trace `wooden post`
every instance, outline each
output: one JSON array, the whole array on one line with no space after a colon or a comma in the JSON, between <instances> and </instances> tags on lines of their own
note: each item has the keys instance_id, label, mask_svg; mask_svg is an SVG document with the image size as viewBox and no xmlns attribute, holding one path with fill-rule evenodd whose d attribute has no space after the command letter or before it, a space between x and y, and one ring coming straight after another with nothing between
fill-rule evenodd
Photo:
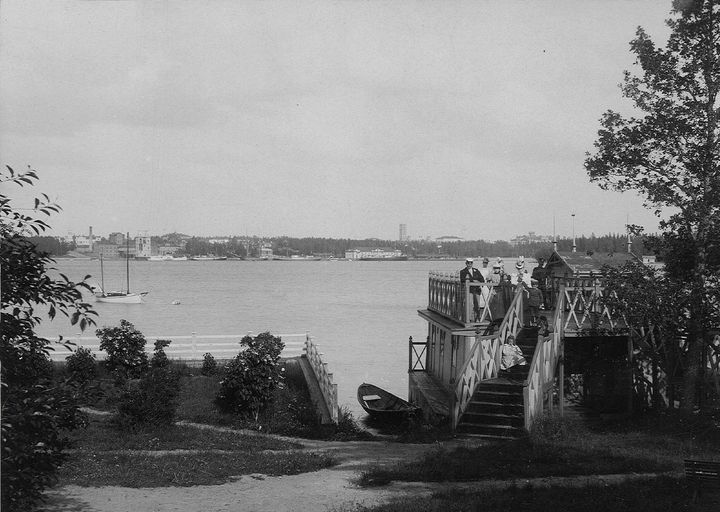
<instances>
[{"instance_id":1,"label":"wooden post","mask_svg":"<svg viewBox=\"0 0 720 512\"><path fill-rule=\"evenodd\" d=\"M564 415L564 339L560 338L560 347L559 362L560 366L559 371L559 406L560 416L563 417Z\"/></svg>"},{"instance_id":2,"label":"wooden post","mask_svg":"<svg viewBox=\"0 0 720 512\"><path fill-rule=\"evenodd\" d=\"M474 312L473 307L471 302L470 289L470 280L468 279L465 283L464 289L465 295L465 317L464 322L469 323L472 321Z\"/></svg>"},{"instance_id":3,"label":"wooden post","mask_svg":"<svg viewBox=\"0 0 720 512\"><path fill-rule=\"evenodd\" d=\"M409 337L408 355L409 353L408 366L408 372L412 371L413 367L412 360L413 340L412 336Z\"/></svg>"},{"instance_id":4,"label":"wooden post","mask_svg":"<svg viewBox=\"0 0 720 512\"><path fill-rule=\"evenodd\" d=\"M629 415L632 414L633 408L633 380L634 376L633 365L633 346L632 337L628 334L628 369L629 373L627 407L627 412Z\"/></svg>"}]
</instances>

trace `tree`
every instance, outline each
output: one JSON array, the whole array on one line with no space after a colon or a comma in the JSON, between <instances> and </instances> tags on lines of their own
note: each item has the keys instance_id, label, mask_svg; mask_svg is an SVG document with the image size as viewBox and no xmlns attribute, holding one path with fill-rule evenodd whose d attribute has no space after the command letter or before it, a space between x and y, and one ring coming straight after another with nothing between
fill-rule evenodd
<instances>
[{"instance_id":1,"label":"tree","mask_svg":"<svg viewBox=\"0 0 720 512\"><path fill-rule=\"evenodd\" d=\"M643 29L639 28L630 46L640 70L637 75L626 71L621 89L624 96L633 102L639 117L626 117L614 111L607 111L602 117L594 154L587 153L585 168L591 180L605 189L634 190L644 197L644 204L660 216L662 209L668 207L672 213L660 223L665 253L681 249L686 256L683 267L689 299L687 306L687 347L681 407L687 410L694 406L697 386L702 370L702 353L713 305L712 288L717 281L718 265L709 256L718 243L714 236L720 219L720 171L719 166L718 89L720 85L720 3L715 0L675 0L668 23L671 32L665 48L657 47ZM671 277L681 277L672 274L674 267L668 266Z\"/></svg>"},{"instance_id":2,"label":"tree","mask_svg":"<svg viewBox=\"0 0 720 512\"><path fill-rule=\"evenodd\" d=\"M84 280L76 284L62 274L55 278L49 275L53 261L46 253L40 252L28 237L38 235L49 227L38 215L49 216L60 209L45 195L35 199L33 208L16 208L4 191L8 185L32 185L39 179L33 169L18 173L8 166L0 175L3 190L0 194L0 270L2 278L0 348L2 399L2 510L30 510L39 500L43 490L53 482L57 467L63 460L63 450L67 444L62 431L82 425L83 419L72 396L72 389L52 382L52 365L48 354L52 348L50 340L37 336L34 331L40 320L38 308L46 308L51 319L60 313L82 329L93 324L95 312L83 300L82 289L91 290Z\"/></svg>"}]
</instances>

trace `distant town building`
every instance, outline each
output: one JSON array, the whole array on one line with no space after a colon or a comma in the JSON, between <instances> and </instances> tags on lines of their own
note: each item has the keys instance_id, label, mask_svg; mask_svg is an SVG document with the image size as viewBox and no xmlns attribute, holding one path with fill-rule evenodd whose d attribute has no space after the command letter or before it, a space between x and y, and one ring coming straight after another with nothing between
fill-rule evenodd
<instances>
[{"instance_id":1,"label":"distant town building","mask_svg":"<svg viewBox=\"0 0 720 512\"><path fill-rule=\"evenodd\" d=\"M402 251L388 248L354 248L356 249L349 250L345 252L345 258L350 260L369 259L390 259L402 257Z\"/></svg>"},{"instance_id":2,"label":"distant town building","mask_svg":"<svg viewBox=\"0 0 720 512\"><path fill-rule=\"evenodd\" d=\"M116 258L120 256L119 247L117 244L111 243L96 243L94 247L94 251L98 256L105 259Z\"/></svg>"},{"instance_id":3,"label":"distant town building","mask_svg":"<svg viewBox=\"0 0 720 512\"><path fill-rule=\"evenodd\" d=\"M121 245L125 245L126 241L124 233L114 232L109 234L108 237L109 242L115 244L119 246Z\"/></svg>"},{"instance_id":4,"label":"distant town building","mask_svg":"<svg viewBox=\"0 0 720 512\"><path fill-rule=\"evenodd\" d=\"M212 243L225 244L230 242L232 240L229 238L225 237L223 238L211 238L207 239L207 242Z\"/></svg>"},{"instance_id":5,"label":"distant town building","mask_svg":"<svg viewBox=\"0 0 720 512\"><path fill-rule=\"evenodd\" d=\"M407 233L407 225L403 223L402 223L400 224L399 225L399 236L398 241L403 242L409 240Z\"/></svg>"},{"instance_id":6,"label":"distant town building","mask_svg":"<svg viewBox=\"0 0 720 512\"><path fill-rule=\"evenodd\" d=\"M510 245L515 246L528 244L535 243L552 243L553 239L551 235L538 235L532 231L525 235L518 235L509 241Z\"/></svg>"},{"instance_id":7,"label":"distant town building","mask_svg":"<svg viewBox=\"0 0 720 512\"><path fill-rule=\"evenodd\" d=\"M273 252L271 247L267 245L264 245L260 247L259 252L259 257L262 258L272 258L273 256Z\"/></svg>"},{"instance_id":8,"label":"distant town building","mask_svg":"<svg viewBox=\"0 0 720 512\"><path fill-rule=\"evenodd\" d=\"M137 236L135 239L135 257L140 258L148 258L152 255L152 251L151 236Z\"/></svg>"},{"instance_id":9,"label":"distant town building","mask_svg":"<svg viewBox=\"0 0 720 512\"><path fill-rule=\"evenodd\" d=\"M92 247L93 245L90 237L82 235L75 235L72 237L72 241L75 245L76 250L79 252L92 252Z\"/></svg>"}]
</instances>

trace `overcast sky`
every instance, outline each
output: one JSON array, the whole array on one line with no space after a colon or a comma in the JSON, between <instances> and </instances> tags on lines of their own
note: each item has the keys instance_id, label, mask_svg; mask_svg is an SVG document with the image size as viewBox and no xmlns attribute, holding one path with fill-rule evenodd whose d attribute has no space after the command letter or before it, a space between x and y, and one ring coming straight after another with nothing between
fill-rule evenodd
<instances>
[{"instance_id":1,"label":"overcast sky","mask_svg":"<svg viewBox=\"0 0 720 512\"><path fill-rule=\"evenodd\" d=\"M623 232L626 219L656 231L657 220L636 195L605 192L589 182L582 162L595 141L601 114L608 108L628 110L618 88L623 70L635 68L628 44L639 25L664 45L671 0L417 1L53 1L0 0L0 153L3 165L37 168L41 181L35 192L46 192L65 209L52 220L55 234L119 231L208 235L246 234L396 239L402 222L411 237L454 235L470 239L505 239L531 231L548 234L570 235L572 211L577 234Z\"/></svg>"}]
</instances>

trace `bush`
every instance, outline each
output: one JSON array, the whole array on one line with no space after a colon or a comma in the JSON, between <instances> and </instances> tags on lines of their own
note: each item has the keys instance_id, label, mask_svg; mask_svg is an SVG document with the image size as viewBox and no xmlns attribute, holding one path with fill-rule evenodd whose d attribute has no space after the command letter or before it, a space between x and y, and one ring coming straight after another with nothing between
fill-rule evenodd
<instances>
[{"instance_id":1,"label":"bush","mask_svg":"<svg viewBox=\"0 0 720 512\"><path fill-rule=\"evenodd\" d=\"M265 332L255 337L245 336L241 341L241 345L247 347L234 358L224 369L223 379L220 383L220 389L215 399L215 403L223 413L252 413L256 418L261 410L265 408L272 399L275 389L281 385L282 377L278 362L284 345L280 338Z\"/></svg>"},{"instance_id":2,"label":"bush","mask_svg":"<svg viewBox=\"0 0 720 512\"><path fill-rule=\"evenodd\" d=\"M66 370L69 374L70 380L82 387L86 385L97 377L97 370L95 357L91 350L83 347L78 347L71 355L66 358Z\"/></svg>"},{"instance_id":3,"label":"bush","mask_svg":"<svg viewBox=\"0 0 720 512\"><path fill-rule=\"evenodd\" d=\"M164 368L169 366L170 362L164 350L164 348L170 345L172 341L171 340L167 340L157 339L154 344L154 353L151 359L150 364L151 368Z\"/></svg>"},{"instance_id":4,"label":"bush","mask_svg":"<svg viewBox=\"0 0 720 512\"><path fill-rule=\"evenodd\" d=\"M214 357L209 353L205 353L203 357L203 366L202 364L201 374L205 376L211 376L217 374L217 363Z\"/></svg>"},{"instance_id":5,"label":"bush","mask_svg":"<svg viewBox=\"0 0 720 512\"><path fill-rule=\"evenodd\" d=\"M128 320L120 320L120 327L106 327L96 330L96 334L100 339L100 349L105 351L107 355L104 365L108 371L115 373L120 379L141 377L148 365L147 355L145 351L146 339Z\"/></svg>"},{"instance_id":6,"label":"bush","mask_svg":"<svg viewBox=\"0 0 720 512\"><path fill-rule=\"evenodd\" d=\"M118 400L118 412L113 422L122 430L131 430L137 427L148 426L168 426L174 423L179 402L180 388L180 382L179 375L169 366L151 368L141 379L128 381Z\"/></svg>"}]
</instances>

